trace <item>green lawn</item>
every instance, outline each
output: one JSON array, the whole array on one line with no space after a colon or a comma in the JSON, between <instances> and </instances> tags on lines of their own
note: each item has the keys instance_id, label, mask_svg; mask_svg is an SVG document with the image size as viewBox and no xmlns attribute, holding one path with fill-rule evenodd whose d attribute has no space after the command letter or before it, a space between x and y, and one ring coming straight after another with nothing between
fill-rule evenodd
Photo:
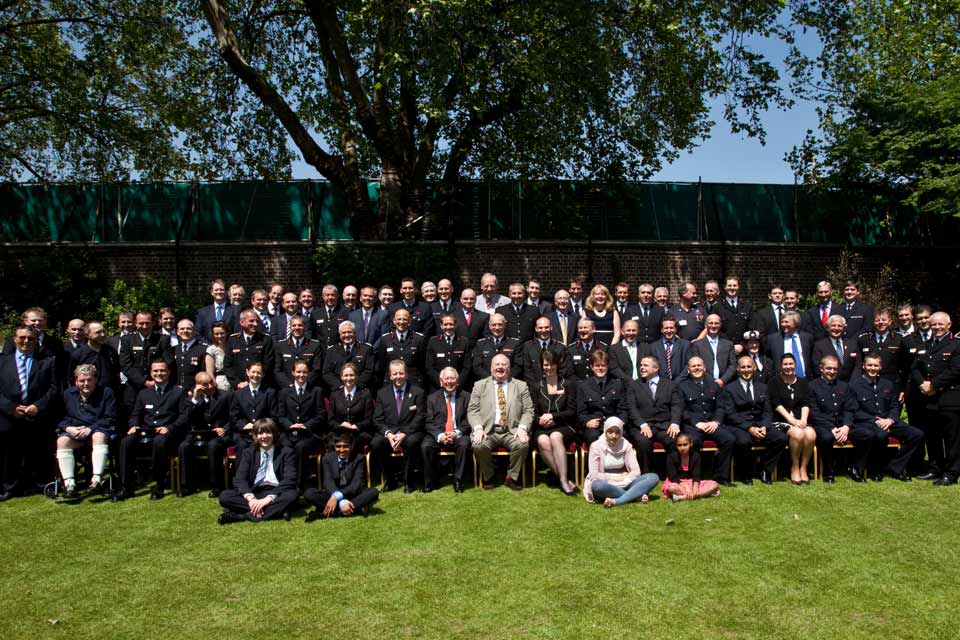
<instances>
[{"instance_id":1,"label":"green lawn","mask_svg":"<svg viewBox=\"0 0 960 640\"><path fill-rule=\"evenodd\" d=\"M958 491L918 482L858 485L839 479L837 484L794 487L786 483L727 489L719 499L673 504L662 500L607 510L541 486L515 495L506 489L455 495L449 487L429 495L386 494L372 517L303 524L303 510L292 521L217 526L218 506L204 495L150 502L145 494L121 504L85 501L73 506L34 496L0 504L0 543L5 561L0 577L0 638L309 638L603 638L958 638Z\"/></svg>"}]
</instances>

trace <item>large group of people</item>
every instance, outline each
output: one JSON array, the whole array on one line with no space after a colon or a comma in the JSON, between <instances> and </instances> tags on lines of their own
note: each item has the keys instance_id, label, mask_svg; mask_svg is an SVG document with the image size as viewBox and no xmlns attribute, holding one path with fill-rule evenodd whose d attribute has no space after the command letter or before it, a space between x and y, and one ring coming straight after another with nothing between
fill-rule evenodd
<instances>
[{"instance_id":1,"label":"large group of people","mask_svg":"<svg viewBox=\"0 0 960 640\"><path fill-rule=\"evenodd\" d=\"M611 507L648 498L663 478L662 497L676 501L715 497L724 486L773 482L784 451L789 453L789 481L800 486L812 480L811 461L817 455L827 484L843 473L855 482L925 478L940 486L956 485L960 469L960 340L953 339L949 314L923 305L881 309L862 302L857 282L847 282L838 297L829 282L818 282L814 307L798 310L799 293L777 285L757 307L741 297L738 277L704 283L702 301L697 283L685 282L672 305L668 289L643 282L635 291L627 282L586 288L576 277L547 300L538 281L512 282L501 296L496 276L487 272L476 289L455 290L449 279L419 283L402 277L398 289L325 285L317 301L312 290L288 291L279 284L247 293L218 279L210 283L210 304L179 320L171 309L123 311L111 336L103 320L71 319L65 342L49 332L43 308L29 307L0 355L0 502L55 482L65 500L108 491L117 503L151 480L150 499L162 499L168 489L170 460L177 460L179 495L191 495L204 483L223 508L220 523L287 516L300 496L316 507L307 519L367 513L380 496L367 473L382 481L382 491L431 492L440 487L447 456L455 492L463 492L474 459L480 488L494 488L496 454L508 458L504 486L520 492L531 447L547 465L549 480L563 492ZM582 482L570 463L580 451L586 472Z\"/></svg>"}]
</instances>

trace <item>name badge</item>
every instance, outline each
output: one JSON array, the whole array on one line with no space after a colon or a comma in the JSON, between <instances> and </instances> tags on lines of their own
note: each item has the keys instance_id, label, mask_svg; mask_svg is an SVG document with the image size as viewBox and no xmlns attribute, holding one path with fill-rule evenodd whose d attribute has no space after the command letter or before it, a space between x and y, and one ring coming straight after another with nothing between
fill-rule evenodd
<instances>
[{"instance_id":1,"label":"name badge","mask_svg":"<svg viewBox=\"0 0 960 640\"><path fill-rule=\"evenodd\" d=\"M678 323L679 326L683 327L687 326L688 322L686 319L680 319Z\"/></svg>"},{"instance_id":2,"label":"name badge","mask_svg":"<svg viewBox=\"0 0 960 640\"><path fill-rule=\"evenodd\" d=\"M582 355L574 355L573 358L576 361L578 361L582 359Z\"/></svg>"},{"instance_id":3,"label":"name badge","mask_svg":"<svg viewBox=\"0 0 960 640\"><path fill-rule=\"evenodd\" d=\"M146 405L145 404L145 409L151 410L154 409L154 405L150 404Z\"/></svg>"},{"instance_id":4,"label":"name badge","mask_svg":"<svg viewBox=\"0 0 960 640\"><path fill-rule=\"evenodd\" d=\"M132 349L134 351L142 351L144 347L140 346L133 346Z\"/></svg>"},{"instance_id":5,"label":"name badge","mask_svg":"<svg viewBox=\"0 0 960 640\"><path fill-rule=\"evenodd\" d=\"M387 353L393 352L394 350L394 348L392 347L387 347L386 350Z\"/></svg>"},{"instance_id":6,"label":"name badge","mask_svg":"<svg viewBox=\"0 0 960 640\"><path fill-rule=\"evenodd\" d=\"M438 352L437 355L437 357L441 357L441 358L446 356L446 353L444 352Z\"/></svg>"}]
</instances>

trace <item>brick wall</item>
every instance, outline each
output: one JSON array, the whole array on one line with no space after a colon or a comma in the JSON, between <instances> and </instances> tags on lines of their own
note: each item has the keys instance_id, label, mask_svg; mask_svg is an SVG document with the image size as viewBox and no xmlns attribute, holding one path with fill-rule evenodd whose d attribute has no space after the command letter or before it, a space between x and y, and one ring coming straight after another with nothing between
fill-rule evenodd
<instances>
[{"instance_id":1,"label":"brick wall","mask_svg":"<svg viewBox=\"0 0 960 640\"><path fill-rule=\"evenodd\" d=\"M842 245L793 245L750 243L633 243L599 242L593 243L537 241L517 242L484 241L457 244L461 283L478 287L480 275L487 270L498 274L503 292L510 281L538 277L546 294L566 285L570 276L582 276L586 282L602 282L611 286L620 278L634 286L645 281L668 286L673 293L686 278L701 284L707 279L739 274L743 293L749 300L763 300L772 282L798 287L802 294L811 293L827 271L837 265ZM60 244L67 252L89 250L102 274L136 283L148 276L176 285L178 279L188 292L203 293L209 280L217 275L229 283L240 282L249 290L277 281L291 288L317 285L310 260L314 247L309 243L190 243L179 246L158 243ZM958 294L950 283L960 266L960 251L955 247L869 247L855 250L861 260L860 275L865 282L873 282L885 264L895 265L905 300L933 302L951 310L957 307ZM50 251L47 243L3 245L0 261L13 261ZM390 254L408 249L402 243L362 243L367 251ZM436 274L434 280L451 274Z\"/></svg>"}]
</instances>

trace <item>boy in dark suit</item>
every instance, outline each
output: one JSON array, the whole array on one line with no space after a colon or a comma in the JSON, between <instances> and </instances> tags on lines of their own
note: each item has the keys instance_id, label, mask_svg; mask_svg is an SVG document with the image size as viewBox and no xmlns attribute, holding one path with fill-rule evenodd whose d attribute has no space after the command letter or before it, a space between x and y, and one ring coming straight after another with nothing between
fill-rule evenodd
<instances>
[{"instance_id":1,"label":"boy in dark suit","mask_svg":"<svg viewBox=\"0 0 960 640\"><path fill-rule=\"evenodd\" d=\"M257 419L252 429L255 446L246 449L241 456L234 482L234 488L223 491L218 498L224 510L217 519L221 525L247 520L255 522L278 517L289 519L289 508L296 501L298 494L296 486L296 464L293 451L279 446L280 429L273 419Z\"/></svg>"},{"instance_id":2,"label":"boy in dark suit","mask_svg":"<svg viewBox=\"0 0 960 640\"><path fill-rule=\"evenodd\" d=\"M376 488L366 486L364 457L354 452L354 440L353 433L346 429L341 429L336 432L334 442L334 450L324 455L322 459L322 489L309 488L304 494L305 500L317 508L306 516L306 523L322 517L349 516L356 514L367 516L370 506L378 500L380 494Z\"/></svg>"}]
</instances>

